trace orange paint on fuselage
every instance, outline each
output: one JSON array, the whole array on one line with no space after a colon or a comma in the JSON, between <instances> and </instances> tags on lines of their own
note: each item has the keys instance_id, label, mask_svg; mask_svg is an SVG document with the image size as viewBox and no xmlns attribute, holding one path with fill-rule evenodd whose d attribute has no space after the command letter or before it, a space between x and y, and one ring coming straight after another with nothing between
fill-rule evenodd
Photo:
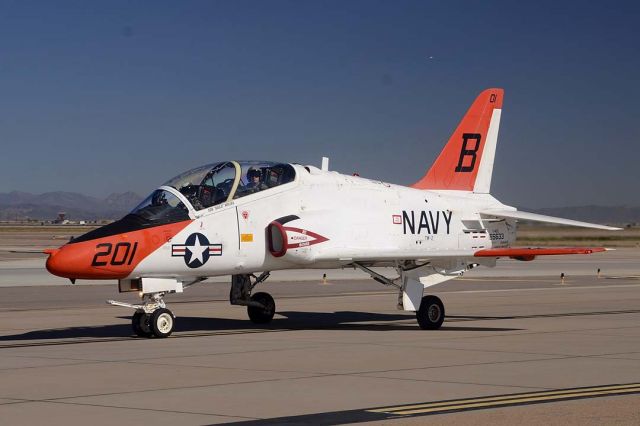
<instances>
[{"instance_id":1,"label":"orange paint on fuselage","mask_svg":"<svg viewBox=\"0 0 640 426\"><path fill-rule=\"evenodd\" d=\"M138 264L161 246L169 241L179 232L191 223L190 220L143 229L75 243L71 242L57 249L49 251L50 255L46 263L46 267L49 272L60 277L75 279L123 279L130 275Z\"/></svg>"}]
</instances>

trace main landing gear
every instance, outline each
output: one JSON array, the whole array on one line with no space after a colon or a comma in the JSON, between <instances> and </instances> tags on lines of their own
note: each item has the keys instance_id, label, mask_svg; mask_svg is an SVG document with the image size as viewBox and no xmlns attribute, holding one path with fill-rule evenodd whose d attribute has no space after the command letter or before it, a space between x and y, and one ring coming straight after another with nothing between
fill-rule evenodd
<instances>
[{"instance_id":1,"label":"main landing gear","mask_svg":"<svg viewBox=\"0 0 640 426\"><path fill-rule=\"evenodd\" d=\"M445 317L445 310L444 305L438 296L428 295L422 298L420 306L416 313L417 321L421 329L428 330L432 330L439 329L444 321Z\"/></svg>"},{"instance_id":2,"label":"main landing gear","mask_svg":"<svg viewBox=\"0 0 640 426\"><path fill-rule=\"evenodd\" d=\"M431 295L423 295L424 286L428 286L418 280L406 275L404 270L398 269L400 276L394 279L390 279L359 263L353 263L354 266L369 274L374 280L384 285L394 287L399 290L398 299L398 309L408 311L415 311L417 321L420 328L424 330L438 330L442 325L445 318L445 310L443 302L437 296Z\"/></svg>"},{"instance_id":3,"label":"main landing gear","mask_svg":"<svg viewBox=\"0 0 640 426\"><path fill-rule=\"evenodd\" d=\"M275 302L272 296L265 292L259 292L251 295L252 290L259 284L265 281L269 276L271 272L264 272L258 276L245 274L241 275L233 275L230 293L230 304L237 305L247 306L247 312L250 320L256 324L269 324L274 317L276 310Z\"/></svg>"}]
</instances>

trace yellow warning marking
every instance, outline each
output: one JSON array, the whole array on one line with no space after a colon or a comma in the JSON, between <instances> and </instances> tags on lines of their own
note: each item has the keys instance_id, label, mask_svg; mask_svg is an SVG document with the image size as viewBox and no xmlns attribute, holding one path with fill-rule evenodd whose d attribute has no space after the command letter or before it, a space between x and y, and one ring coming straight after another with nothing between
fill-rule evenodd
<instances>
[{"instance_id":1,"label":"yellow warning marking","mask_svg":"<svg viewBox=\"0 0 640 426\"><path fill-rule=\"evenodd\" d=\"M247 234L241 234L241 242L253 242L253 234L251 233Z\"/></svg>"},{"instance_id":2,"label":"yellow warning marking","mask_svg":"<svg viewBox=\"0 0 640 426\"><path fill-rule=\"evenodd\" d=\"M456 400L452 401L418 404L367 410L369 412L403 415L422 414L437 412L485 407L483 408L495 407L504 405L551 401L584 397L613 395L640 392L640 383L633 384L604 386L587 388L537 392L530 393Z\"/></svg>"}]
</instances>

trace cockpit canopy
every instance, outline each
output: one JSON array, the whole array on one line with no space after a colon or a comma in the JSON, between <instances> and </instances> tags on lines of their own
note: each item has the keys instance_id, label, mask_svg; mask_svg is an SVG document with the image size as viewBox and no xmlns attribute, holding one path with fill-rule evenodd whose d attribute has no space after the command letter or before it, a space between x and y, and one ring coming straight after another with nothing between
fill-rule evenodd
<instances>
[{"instance_id":1,"label":"cockpit canopy","mask_svg":"<svg viewBox=\"0 0 640 426\"><path fill-rule=\"evenodd\" d=\"M291 165L282 163L254 161L229 161L210 164L190 170L175 177L164 184L174 188L184 195L193 206L195 210L199 210L291 182L295 179L295 171Z\"/></svg>"},{"instance_id":2,"label":"cockpit canopy","mask_svg":"<svg viewBox=\"0 0 640 426\"><path fill-rule=\"evenodd\" d=\"M177 176L165 183L162 187L170 187L180 192L188 201L193 209L197 211L291 182L295 179L295 170L290 164L258 161L228 161L209 164L192 169ZM177 196L168 190L161 187L155 191L130 213L148 224L164 224L189 219L189 207Z\"/></svg>"}]
</instances>

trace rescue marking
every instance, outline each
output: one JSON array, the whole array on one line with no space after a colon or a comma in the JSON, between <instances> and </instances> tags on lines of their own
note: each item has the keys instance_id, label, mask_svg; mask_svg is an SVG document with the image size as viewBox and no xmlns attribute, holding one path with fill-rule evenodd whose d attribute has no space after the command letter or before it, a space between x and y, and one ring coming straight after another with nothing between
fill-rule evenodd
<instances>
[{"instance_id":1,"label":"rescue marking","mask_svg":"<svg viewBox=\"0 0 640 426\"><path fill-rule=\"evenodd\" d=\"M328 238L314 232L307 230L299 228L291 227L282 227L286 232L288 238L287 245L287 249L293 249L305 247L328 241Z\"/></svg>"},{"instance_id":2,"label":"rescue marking","mask_svg":"<svg viewBox=\"0 0 640 426\"><path fill-rule=\"evenodd\" d=\"M208 261L211 256L222 256L222 244L210 244L206 236L200 233L193 233L186 239L185 244L172 244L172 257L183 257L186 265L190 268L198 268L202 266Z\"/></svg>"}]
</instances>

